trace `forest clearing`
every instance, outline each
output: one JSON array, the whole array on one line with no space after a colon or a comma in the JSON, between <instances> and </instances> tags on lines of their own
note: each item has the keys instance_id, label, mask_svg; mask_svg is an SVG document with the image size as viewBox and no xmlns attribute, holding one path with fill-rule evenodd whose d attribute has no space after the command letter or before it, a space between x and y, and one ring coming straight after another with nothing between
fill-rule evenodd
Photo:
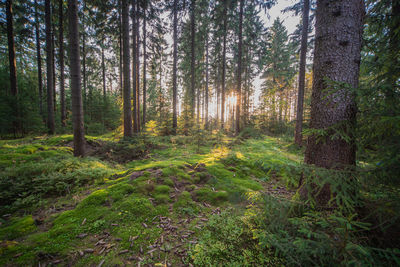
<instances>
[{"instance_id":1,"label":"forest clearing","mask_svg":"<svg viewBox=\"0 0 400 267\"><path fill-rule=\"evenodd\" d=\"M400 266L400 2L395 0L210 0L174 0L162 1L140 0L4 0L0 5L0 266L350 266Z\"/></svg>"}]
</instances>

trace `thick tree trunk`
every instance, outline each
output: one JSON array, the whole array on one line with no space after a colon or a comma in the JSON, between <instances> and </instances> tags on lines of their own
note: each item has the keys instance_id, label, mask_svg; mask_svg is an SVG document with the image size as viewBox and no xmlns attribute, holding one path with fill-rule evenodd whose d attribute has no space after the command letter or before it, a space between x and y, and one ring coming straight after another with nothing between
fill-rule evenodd
<instances>
[{"instance_id":1,"label":"thick tree trunk","mask_svg":"<svg viewBox=\"0 0 400 267\"><path fill-rule=\"evenodd\" d=\"M130 56L129 33L129 17L128 13L129 7L129 0L122 0L122 29L123 51L123 73L124 79L123 84L124 88L123 93L123 98L124 120L124 137L130 137L133 135L132 128L132 120L131 103L130 80Z\"/></svg>"},{"instance_id":2,"label":"thick tree trunk","mask_svg":"<svg viewBox=\"0 0 400 267\"><path fill-rule=\"evenodd\" d=\"M224 4L223 17L224 20L223 25L223 43L222 64L222 78L221 83L222 81L221 100L221 128L223 131L224 127L225 107L225 86L226 66L226 48L227 28L227 10L228 0L224 0Z\"/></svg>"},{"instance_id":3,"label":"thick tree trunk","mask_svg":"<svg viewBox=\"0 0 400 267\"><path fill-rule=\"evenodd\" d=\"M310 128L326 131L327 135L322 141L320 136L314 134L309 137L305 155L305 163L314 164L319 167L340 169L350 165L355 165L355 154L356 150L353 133L356 116L356 107L354 94L349 88L356 88L358 84L360 61L360 55L363 25L364 5L362 0L340 0L336 1L324 0L317 0L315 48L314 55L313 86L311 106L311 117ZM330 188L327 184L316 198L322 204L327 204L330 196ZM350 136L350 141L342 138L330 138L335 131L331 128L341 131L345 135Z\"/></svg>"},{"instance_id":4,"label":"thick tree trunk","mask_svg":"<svg viewBox=\"0 0 400 267\"><path fill-rule=\"evenodd\" d=\"M298 98L297 103L296 123L295 134L295 143L300 146L302 145L302 135L303 113L304 94L305 80L305 71L307 48L308 34L309 14L310 4L309 0L304 0L303 8L302 23L302 35L300 55L299 78Z\"/></svg>"},{"instance_id":5,"label":"thick tree trunk","mask_svg":"<svg viewBox=\"0 0 400 267\"><path fill-rule=\"evenodd\" d=\"M237 96L236 101L237 99L236 106L236 125L235 130L237 136L240 133L241 127L240 121L241 119L241 93L242 71L242 43L243 39L242 35L243 25L243 18L244 0L240 0L240 4L239 23L239 34L238 39L239 37L238 46L238 60L237 81Z\"/></svg>"},{"instance_id":6,"label":"thick tree trunk","mask_svg":"<svg viewBox=\"0 0 400 267\"><path fill-rule=\"evenodd\" d=\"M52 61L53 81L53 102L54 112L56 112L57 103L56 100L56 69L55 64L56 66L55 58L56 60L55 49L55 23L53 22L54 18L55 11L55 7L53 3L51 3L51 31L52 51Z\"/></svg>"},{"instance_id":7,"label":"thick tree trunk","mask_svg":"<svg viewBox=\"0 0 400 267\"><path fill-rule=\"evenodd\" d=\"M140 29L140 0L135 3L137 4L136 17L137 22L136 25L136 36L137 40L136 45L137 47L136 52L136 84L136 107L137 113L136 111L137 132L140 132L140 81Z\"/></svg>"},{"instance_id":8,"label":"thick tree trunk","mask_svg":"<svg viewBox=\"0 0 400 267\"><path fill-rule=\"evenodd\" d=\"M132 113L133 119L133 131L135 134L138 130L137 123L137 97L136 93L137 89L137 36L137 30L136 23L137 25L136 15L137 17L136 10L136 2L139 0L132 0L131 3L132 7L131 8L132 32L132 101L133 109Z\"/></svg>"},{"instance_id":9,"label":"thick tree trunk","mask_svg":"<svg viewBox=\"0 0 400 267\"><path fill-rule=\"evenodd\" d=\"M53 99L54 85L53 74L53 60L52 51L53 51L52 47L51 26L51 15L50 0L45 0L45 17L46 39L46 58L47 80L47 122L48 130L49 134L54 134L55 132L54 104Z\"/></svg>"},{"instance_id":10,"label":"thick tree trunk","mask_svg":"<svg viewBox=\"0 0 400 267\"><path fill-rule=\"evenodd\" d=\"M59 0L59 49L60 77L60 95L61 117L61 123L62 127L66 127L66 114L65 95L64 74L64 47L63 18L63 0Z\"/></svg>"},{"instance_id":11,"label":"thick tree trunk","mask_svg":"<svg viewBox=\"0 0 400 267\"><path fill-rule=\"evenodd\" d=\"M40 35L39 20L37 0L35 0L35 26L36 42L37 60L38 74L38 78L39 106L39 111L44 121L43 102L43 94L42 73L42 63L41 54Z\"/></svg>"},{"instance_id":12,"label":"thick tree trunk","mask_svg":"<svg viewBox=\"0 0 400 267\"><path fill-rule=\"evenodd\" d=\"M118 17L119 35L119 73L120 85L120 89L119 87L121 98L123 94L123 65L122 67L123 58L122 51L123 51L122 32L122 27L121 4L121 0L118 0L118 11L119 19Z\"/></svg>"},{"instance_id":13,"label":"thick tree trunk","mask_svg":"<svg viewBox=\"0 0 400 267\"><path fill-rule=\"evenodd\" d=\"M80 156L84 156L85 152L84 120L83 117L83 108L81 86L81 75L79 38L78 17L78 5L77 0L68 0L69 29L70 68L71 82L71 92L73 124L74 140L74 156L78 157Z\"/></svg>"},{"instance_id":14,"label":"thick tree trunk","mask_svg":"<svg viewBox=\"0 0 400 267\"><path fill-rule=\"evenodd\" d=\"M147 62L146 45L146 34L147 36L146 27L146 4L145 7L143 10L143 15L144 13L143 20L143 79L143 115L142 123L143 127L144 127L146 123L146 93L147 95L146 88L146 68Z\"/></svg>"},{"instance_id":15,"label":"thick tree trunk","mask_svg":"<svg viewBox=\"0 0 400 267\"><path fill-rule=\"evenodd\" d=\"M18 93L17 80L16 67L15 46L14 39L13 18L12 4L12 0L6 0L6 12L7 26L8 48L9 56L10 78L11 95L16 96Z\"/></svg>"},{"instance_id":16,"label":"thick tree trunk","mask_svg":"<svg viewBox=\"0 0 400 267\"><path fill-rule=\"evenodd\" d=\"M173 93L173 124L172 126L174 134L176 134L177 126L177 44L178 40L177 31L177 26L178 22L177 15L177 6L178 0L174 0L173 13L173 75L173 89L172 87Z\"/></svg>"}]
</instances>

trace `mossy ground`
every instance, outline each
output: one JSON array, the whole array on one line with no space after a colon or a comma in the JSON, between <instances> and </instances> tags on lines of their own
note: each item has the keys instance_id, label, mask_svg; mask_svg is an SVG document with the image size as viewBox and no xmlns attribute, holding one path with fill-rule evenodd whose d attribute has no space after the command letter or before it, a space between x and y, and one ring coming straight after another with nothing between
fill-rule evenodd
<instances>
[{"instance_id":1,"label":"mossy ground","mask_svg":"<svg viewBox=\"0 0 400 267\"><path fill-rule=\"evenodd\" d=\"M101 264L108 266L142 263L152 265L169 264L173 266L189 264L192 260L190 251L195 249L197 240L210 216L228 208L240 212L246 204L245 193L263 191L291 193L287 190L297 184L297 177L289 166L300 164L300 152L276 138L266 137L237 142L230 138L213 136L198 149L197 143L190 137L143 137L145 145L151 141L153 149L146 152L144 157L121 164L96 156L80 159L73 158L69 144L73 138L69 135L62 136L26 138L21 140L0 141L0 200L1 204L0 247L0 266L36 266L40 263L82 266ZM110 136L86 137L93 142L118 142Z\"/></svg>"}]
</instances>

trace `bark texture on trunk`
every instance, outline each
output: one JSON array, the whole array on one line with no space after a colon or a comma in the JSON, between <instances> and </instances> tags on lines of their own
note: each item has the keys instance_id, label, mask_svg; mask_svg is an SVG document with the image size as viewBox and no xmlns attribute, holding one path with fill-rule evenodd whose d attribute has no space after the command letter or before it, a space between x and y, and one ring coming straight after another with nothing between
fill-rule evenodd
<instances>
[{"instance_id":1,"label":"bark texture on trunk","mask_svg":"<svg viewBox=\"0 0 400 267\"><path fill-rule=\"evenodd\" d=\"M146 122L146 96L147 98L146 85L147 81L146 80L147 55L146 50L146 34L147 36L146 27L146 3L143 11L144 16L143 17L143 79L143 112L142 123L143 127L145 126Z\"/></svg>"},{"instance_id":2,"label":"bark texture on trunk","mask_svg":"<svg viewBox=\"0 0 400 267\"><path fill-rule=\"evenodd\" d=\"M195 114L195 8L196 4L195 0L192 0L191 9L191 119L194 120Z\"/></svg>"},{"instance_id":3,"label":"bark texture on trunk","mask_svg":"<svg viewBox=\"0 0 400 267\"><path fill-rule=\"evenodd\" d=\"M178 40L177 33L177 26L178 22L177 15L177 4L178 0L174 0L173 11L173 75L173 91L173 121L172 126L174 134L176 134L177 126L177 44Z\"/></svg>"},{"instance_id":4,"label":"bark texture on trunk","mask_svg":"<svg viewBox=\"0 0 400 267\"><path fill-rule=\"evenodd\" d=\"M63 19L63 0L59 0L59 52L60 74L60 95L61 117L61 124L64 128L66 125L66 109L65 100L64 69L64 37L63 26L64 28Z\"/></svg>"},{"instance_id":5,"label":"bark texture on trunk","mask_svg":"<svg viewBox=\"0 0 400 267\"><path fill-rule=\"evenodd\" d=\"M129 33L129 0L122 0L122 30L123 52L123 96L124 121L124 137L130 137L133 135L132 126L132 118L131 103L130 80L130 56Z\"/></svg>"},{"instance_id":6,"label":"bark texture on trunk","mask_svg":"<svg viewBox=\"0 0 400 267\"><path fill-rule=\"evenodd\" d=\"M137 37L136 46L136 93L136 110L137 110L136 114L137 132L140 132L141 127L140 124L140 29L140 1L137 1L136 20L137 21L136 26L136 39Z\"/></svg>"},{"instance_id":7,"label":"bark texture on trunk","mask_svg":"<svg viewBox=\"0 0 400 267\"><path fill-rule=\"evenodd\" d=\"M226 66L226 48L227 28L227 10L228 0L224 0L224 5L223 16L224 20L223 25L223 42L222 63L222 77L221 84L222 82L221 95L221 128L223 131L224 127L225 107L225 86Z\"/></svg>"},{"instance_id":8,"label":"bark texture on trunk","mask_svg":"<svg viewBox=\"0 0 400 267\"><path fill-rule=\"evenodd\" d=\"M317 2L316 23L316 36L314 57L313 86L311 108L311 117L310 128L315 129L323 129L328 131L328 135L332 135L331 127L339 127L345 134L350 135L355 122L356 108L354 96L348 86L356 88L358 84L364 10L363 0L342 0L338 1L320 0ZM341 138L332 139L328 137L322 142L318 142L318 136L314 135L309 137L305 156L305 163L327 168L339 168L344 165L355 165L355 147L354 140L348 142Z\"/></svg>"},{"instance_id":9,"label":"bark texture on trunk","mask_svg":"<svg viewBox=\"0 0 400 267\"><path fill-rule=\"evenodd\" d=\"M241 114L241 93L242 71L242 42L243 18L244 0L240 0L239 22L239 34L238 39L239 37L238 46L238 60L237 81L237 88L236 117L235 130L237 136L240 132L241 128L240 122L241 118L240 112Z\"/></svg>"},{"instance_id":10,"label":"bark texture on trunk","mask_svg":"<svg viewBox=\"0 0 400 267\"><path fill-rule=\"evenodd\" d=\"M53 69L53 58L52 54L53 48L52 49L51 18L51 13L50 0L45 0L45 17L46 39L46 58L47 80L47 122L48 130L49 134L55 134L55 126L53 94L54 90Z\"/></svg>"},{"instance_id":11,"label":"bark texture on trunk","mask_svg":"<svg viewBox=\"0 0 400 267\"><path fill-rule=\"evenodd\" d=\"M104 43L103 41L101 48L101 60L102 72L102 76L103 94L103 99L104 105L106 102L106 81L105 66L105 62L104 47Z\"/></svg>"},{"instance_id":12,"label":"bark texture on trunk","mask_svg":"<svg viewBox=\"0 0 400 267\"><path fill-rule=\"evenodd\" d=\"M81 76L80 55L79 38L78 15L78 5L77 0L68 0L69 33L70 64L71 86L71 94L73 123L74 141L74 156L84 156L85 152L84 120L83 117L83 108L81 86Z\"/></svg>"},{"instance_id":13,"label":"bark texture on trunk","mask_svg":"<svg viewBox=\"0 0 400 267\"><path fill-rule=\"evenodd\" d=\"M302 25L302 35L300 53L299 79L299 83L298 94L296 119L295 136L295 143L298 145L302 145L302 140L303 136L302 135L303 113L304 93L305 83L305 71L307 48L308 35L309 15L310 4L309 0L304 0L303 6Z\"/></svg>"},{"instance_id":14,"label":"bark texture on trunk","mask_svg":"<svg viewBox=\"0 0 400 267\"><path fill-rule=\"evenodd\" d=\"M208 101L209 103L209 74L208 70L209 64L208 60L209 56L208 49L209 45L208 40L208 34L207 32L206 43L206 75L205 94L205 116L204 114L205 120L205 129L208 130L209 126L208 114L209 110Z\"/></svg>"},{"instance_id":15,"label":"bark texture on trunk","mask_svg":"<svg viewBox=\"0 0 400 267\"><path fill-rule=\"evenodd\" d=\"M44 121L43 102L43 91L42 70L42 63L41 54L40 35L39 20L37 0L35 0L35 28L36 42L37 62L38 74L38 78L39 106L39 110L41 115Z\"/></svg>"},{"instance_id":16,"label":"bark texture on trunk","mask_svg":"<svg viewBox=\"0 0 400 267\"><path fill-rule=\"evenodd\" d=\"M137 133L137 97L136 93L137 89L137 36L137 30L136 23L137 25L136 15L137 17L136 10L136 2L139 0L132 0L131 3L132 7L131 8L132 32L132 103L133 109L132 113L133 119L133 132Z\"/></svg>"},{"instance_id":17,"label":"bark texture on trunk","mask_svg":"<svg viewBox=\"0 0 400 267\"><path fill-rule=\"evenodd\" d=\"M8 48L9 59L10 75L10 80L11 94L15 97L18 93L17 81L16 66L16 62L15 49L14 36L13 21L12 0L6 0L6 14L7 26Z\"/></svg>"}]
</instances>

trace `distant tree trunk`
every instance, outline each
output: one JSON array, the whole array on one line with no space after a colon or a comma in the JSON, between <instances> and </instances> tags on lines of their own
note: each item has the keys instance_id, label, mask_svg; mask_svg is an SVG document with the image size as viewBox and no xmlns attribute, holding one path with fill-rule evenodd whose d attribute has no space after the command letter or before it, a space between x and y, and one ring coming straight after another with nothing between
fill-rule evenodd
<instances>
[{"instance_id":1,"label":"distant tree trunk","mask_svg":"<svg viewBox=\"0 0 400 267\"><path fill-rule=\"evenodd\" d=\"M235 131L237 136L240 132L241 127L240 123L241 115L240 116L241 110L241 97L242 67L242 43L243 39L242 35L243 25L243 18L244 0L240 0L240 6L239 21L238 52L238 59L237 88L236 117L236 127Z\"/></svg>"},{"instance_id":2,"label":"distant tree trunk","mask_svg":"<svg viewBox=\"0 0 400 267\"><path fill-rule=\"evenodd\" d=\"M173 75L173 89L172 87L173 93L173 124L172 126L174 134L176 134L177 126L177 44L178 40L177 31L177 26L178 22L177 15L177 4L178 0L174 0L173 13Z\"/></svg>"},{"instance_id":3,"label":"distant tree trunk","mask_svg":"<svg viewBox=\"0 0 400 267\"><path fill-rule=\"evenodd\" d=\"M140 132L140 81L140 1L136 1L137 6L136 17L137 21L136 26L136 36L137 40L136 47L137 45L136 54L136 69L137 67L136 74L136 111L137 109L136 116L137 128L137 132Z\"/></svg>"},{"instance_id":4,"label":"distant tree trunk","mask_svg":"<svg viewBox=\"0 0 400 267\"><path fill-rule=\"evenodd\" d=\"M136 15L137 17L136 10L136 2L139 0L132 0L131 3L132 7L131 9L132 31L132 83L133 87L132 88L132 95L133 115L132 113L133 119L133 132L137 132L138 127L137 126L137 97L136 93L137 89L137 36L137 30L136 23L137 25Z\"/></svg>"},{"instance_id":5,"label":"distant tree trunk","mask_svg":"<svg viewBox=\"0 0 400 267\"><path fill-rule=\"evenodd\" d=\"M46 45L46 57L47 79L47 118L47 122L48 130L49 134L55 134L55 126L53 94L54 90L53 69L52 45L51 28L51 15L50 0L45 0L45 11Z\"/></svg>"},{"instance_id":6,"label":"distant tree trunk","mask_svg":"<svg viewBox=\"0 0 400 267\"><path fill-rule=\"evenodd\" d=\"M122 0L122 30L123 52L123 71L124 79L123 84L124 88L123 93L123 98L124 120L124 137L130 137L133 135L132 128L132 116L131 107L130 76L130 56L129 33L129 17L128 13L129 7L129 0Z\"/></svg>"},{"instance_id":7,"label":"distant tree trunk","mask_svg":"<svg viewBox=\"0 0 400 267\"><path fill-rule=\"evenodd\" d=\"M63 18L63 0L59 0L59 48L60 76L60 95L61 117L61 123L62 127L66 127L66 113L65 96L64 75L64 47Z\"/></svg>"},{"instance_id":8,"label":"distant tree trunk","mask_svg":"<svg viewBox=\"0 0 400 267\"><path fill-rule=\"evenodd\" d=\"M39 104L39 108L40 114L44 121L43 102L43 94L42 73L42 63L41 54L40 35L39 20L38 11L38 7L37 0L35 0L35 24L36 44L37 58L38 76L38 80Z\"/></svg>"},{"instance_id":9,"label":"distant tree trunk","mask_svg":"<svg viewBox=\"0 0 400 267\"><path fill-rule=\"evenodd\" d=\"M143 10L143 15L144 13L143 20L143 79L143 114L142 125L145 126L146 122L146 92L146 68L147 62L146 45L146 33L147 35L146 28L146 4L145 2L145 7Z\"/></svg>"},{"instance_id":10,"label":"distant tree trunk","mask_svg":"<svg viewBox=\"0 0 400 267\"><path fill-rule=\"evenodd\" d=\"M102 42L101 49L101 56L102 74L103 92L103 102L105 105L106 101L106 79L105 64L104 47L104 42Z\"/></svg>"},{"instance_id":11,"label":"distant tree trunk","mask_svg":"<svg viewBox=\"0 0 400 267\"><path fill-rule=\"evenodd\" d=\"M87 97L86 80L86 37L85 30L83 30L82 37L82 56L83 78L82 77L83 83L83 99L84 107L86 110L86 111L88 110L89 102Z\"/></svg>"},{"instance_id":12,"label":"distant tree trunk","mask_svg":"<svg viewBox=\"0 0 400 267\"><path fill-rule=\"evenodd\" d=\"M307 48L308 34L309 14L310 4L309 0L304 0L303 6L302 25L302 36L300 52L299 80L298 96L297 105L296 121L295 136L295 143L300 146L302 145L302 134L303 112L304 95L305 77L305 71Z\"/></svg>"},{"instance_id":13,"label":"distant tree trunk","mask_svg":"<svg viewBox=\"0 0 400 267\"><path fill-rule=\"evenodd\" d=\"M191 7L191 119L194 120L195 112L195 10L196 4L195 0L192 0Z\"/></svg>"},{"instance_id":14,"label":"distant tree trunk","mask_svg":"<svg viewBox=\"0 0 400 267\"><path fill-rule=\"evenodd\" d=\"M122 24L121 19L122 21L121 10L121 0L118 0L118 11L119 19L118 17L119 35L119 69L120 87L120 94L122 98L123 92L123 68L122 64L123 58L122 51L123 51L122 32Z\"/></svg>"},{"instance_id":15,"label":"distant tree trunk","mask_svg":"<svg viewBox=\"0 0 400 267\"><path fill-rule=\"evenodd\" d=\"M223 43L222 64L222 79L221 104L221 128L223 131L224 127L225 107L225 86L226 66L226 48L227 28L227 10L228 0L224 0L224 4L223 17L224 20L223 25Z\"/></svg>"},{"instance_id":16,"label":"distant tree trunk","mask_svg":"<svg viewBox=\"0 0 400 267\"><path fill-rule=\"evenodd\" d=\"M314 134L309 137L305 155L305 163L314 164L319 167L340 169L348 165L355 165L355 154L356 150L353 133L356 116L356 107L354 93L343 85L331 83L344 83L352 88L356 88L358 84L363 23L364 7L363 0L339 0L333 2L329 0L317 0L316 27L313 77L313 88L311 106L311 115L310 128L327 131L328 136L321 141L321 136ZM326 185L318 194L317 199L321 204L327 204L330 197L330 186ZM339 138L330 138L335 131L331 127L335 127L350 137L350 141Z\"/></svg>"},{"instance_id":17,"label":"distant tree trunk","mask_svg":"<svg viewBox=\"0 0 400 267\"><path fill-rule=\"evenodd\" d=\"M208 42L208 34L207 32L206 41L206 75L205 94L205 129L208 130L209 126L208 116L209 108L208 106L209 102L209 80L208 64L208 59L209 55L208 50L209 43Z\"/></svg>"},{"instance_id":18,"label":"distant tree trunk","mask_svg":"<svg viewBox=\"0 0 400 267\"><path fill-rule=\"evenodd\" d=\"M56 70L55 63L56 65L55 58L56 60L55 51L55 23L52 21L54 20L55 8L54 4L51 1L51 31L52 51L52 61L53 81L53 102L54 112L56 112L57 103L56 100Z\"/></svg>"},{"instance_id":19,"label":"distant tree trunk","mask_svg":"<svg viewBox=\"0 0 400 267\"><path fill-rule=\"evenodd\" d=\"M6 13L7 27L8 47L9 57L10 77L10 81L11 93L15 98L18 94L16 67L15 45L14 40L13 19L12 0L6 0ZM13 110L14 114L13 125L14 137L15 137L19 127L18 118L19 113L18 110L18 103L16 97L13 106Z\"/></svg>"},{"instance_id":20,"label":"distant tree trunk","mask_svg":"<svg viewBox=\"0 0 400 267\"><path fill-rule=\"evenodd\" d=\"M71 90L73 121L74 143L74 156L79 157L85 155L85 142L84 129L83 108L81 86L81 82L80 53L79 39L78 16L78 5L77 0L68 0L69 29L70 68L71 81Z\"/></svg>"}]
</instances>

